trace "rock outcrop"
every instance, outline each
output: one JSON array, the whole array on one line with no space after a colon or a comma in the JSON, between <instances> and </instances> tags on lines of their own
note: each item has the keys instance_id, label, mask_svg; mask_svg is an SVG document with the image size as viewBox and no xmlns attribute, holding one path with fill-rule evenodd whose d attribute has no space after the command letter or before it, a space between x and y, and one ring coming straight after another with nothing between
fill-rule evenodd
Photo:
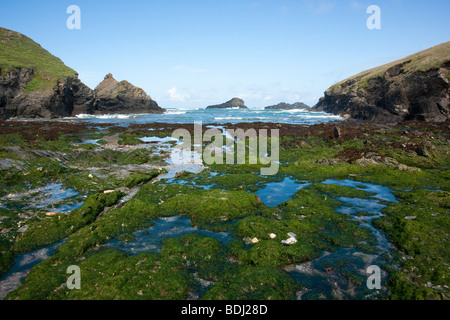
<instances>
[{"instance_id":1,"label":"rock outcrop","mask_svg":"<svg viewBox=\"0 0 450 320\"><path fill-rule=\"evenodd\" d=\"M245 102L242 99L236 98L234 98L222 104L209 106L205 109L249 109L245 106Z\"/></svg>"},{"instance_id":2,"label":"rock outcrop","mask_svg":"<svg viewBox=\"0 0 450 320\"><path fill-rule=\"evenodd\" d=\"M329 88L314 109L357 119L385 122L393 121L398 122L409 120L414 120L432 122L439 122L448 121L450 116L450 88L449 84L450 78L450 42L448 42L380 67L366 71L343 81Z\"/></svg>"},{"instance_id":3,"label":"rock outcrop","mask_svg":"<svg viewBox=\"0 0 450 320\"><path fill-rule=\"evenodd\" d=\"M113 78L112 74L108 74L100 84L95 88L94 93L93 113L97 114L114 113L163 113L164 109L160 108L157 103L148 96L143 89L136 87L127 81L123 81L119 82Z\"/></svg>"},{"instance_id":4,"label":"rock outcrop","mask_svg":"<svg viewBox=\"0 0 450 320\"><path fill-rule=\"evenodd\" d=\"M54 118L75 116L79 114L134 113L161 113L165 112L141 89L135 87L126 81L118 82L109 76L93 91L79 80L76 72L67 66L58 58L52 55L31 39L21 34L11 30L0 28L0 121L11 117L26 118Z\"/></svg>"},{"instance_id":5,"label":"rock outcrop","mask_svg":"<svg viewBox=\"0 0 450 320\"><path fill-rule=\"evenodd\" d=\"M54 87L49 87L31 91L27 90L27 85L34 79L36 70L28 68L14 68L8 70L5 76L0 77L0 119L5 119L10 117L33 118L47 118L68 117L80 113L88 113L92 109L93 91L86 86L76 77L69 77L65 79L57 80Z\"/></svg>"},{"instance_id":6,"label":"rock outcrop","mask_svg":"<svg viewBox=\"0 0 450 320\"><path fill-rule=\"evenodd\" d=\"M265 107L266 110L285 110L304 109L308 109L309 107L309 106L301 102L297 102L292 104L281 102L280 104Z\"/></svg>"}]
</instances>

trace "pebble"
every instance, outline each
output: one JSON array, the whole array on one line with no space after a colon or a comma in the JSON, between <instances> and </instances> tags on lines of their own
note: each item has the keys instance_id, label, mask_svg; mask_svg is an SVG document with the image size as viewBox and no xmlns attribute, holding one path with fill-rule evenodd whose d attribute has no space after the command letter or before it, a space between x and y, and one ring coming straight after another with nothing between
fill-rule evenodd
<instances>
[{"instance_id":1,"label":"pebble","mask_svg":"<svg viewBox=\"0 0 450 320\"><path fill-rule=\"evenodd\" d=\"M269 233L269 237L272 239L274 239L278 236L276 234L272 233L270 235Z\"/></svg>"},{"instance_id":2,"label":"pebble","mask_svg":"<svg viewBox=\"0 0 450 320\"><path fill-rule=\"evenodd\" d=\"M115 190L106 190L102 193L107 194L109 194L115 192Z\"/></svg>"},{"instance_id":3,"label":"pebble","mask_svg":"<svg viewBox=\"0 0 450 320\"><path fill-rule=\"evenodd\" d=\"M294 233L290 232L286 234L288 235L288 236L292 238L296 238L298 236Z\"/></svg>"},{"instance_id":4,"label":"pebble","mask_svg":"<svg viewBox=\"0 0 450 320\"><path fill-rule=\"evenodd\" d=\"M408 220L414 220L418 217L414 216L407 216L403 219Z\"/></svg>"},{"instance_id":5,"label":"pebble","mask_svg":"<svg viewBox=\"0 0 450 320\"><path fill-rule=\"evenodd\" d=\"M297 243L297 240L296 239L291 237L292 238L290 238L286 240L282 240L281 243L287 245L291 245Z\"/></svg>"},{"instance_id":6,"label":"pebble","mask_svg":"<svg viewBox=\"0 0 450 320\"><path fill-rule=\"evenodd\" d=\"M254 238L250 241L254 244L255 244L259 242L260 241L256 238Z\"/></svg>"}]
</instances>

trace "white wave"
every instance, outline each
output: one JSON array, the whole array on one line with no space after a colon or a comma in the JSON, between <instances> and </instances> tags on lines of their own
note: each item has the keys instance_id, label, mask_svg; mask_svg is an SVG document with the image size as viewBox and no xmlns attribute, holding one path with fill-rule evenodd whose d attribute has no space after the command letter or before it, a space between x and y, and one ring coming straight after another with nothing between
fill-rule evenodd
<instances>
[{"instance_id":1,"label":"white wave","mask_svg":"<svg viewBox=\"0 0 450 320\"><path fill-rule=\"evenodd\" d=\"M241 117L215 117L214 120L243 120L243 118Z\"/></svg>"},{"instance_id":2,"label":"white wave","mask_svg":"<svg viewBox=\"0 0 450 320\"><path fill-rule=\"evenodd\" d=\"M312 119L318 118L322 119L343 119L342 117L335 115L315 115L311 114L309 115L302 115L300 116L301 118Z\"/></svg>"},{"instance_id":3,"label":"white wave","mask_svg":"<svg viewBox=\"0 0 450 320\"><path fill-rule=\"evenodd\" d=\"M112 114L98 115L80 114L76 116L76 118L81 119L127 119L134 118L138 115L132 114Z\"/></svg>"},{"instance_id":4,"label":"white wave","mask_svg":"<svg viewBox=\"0 0 450 320\"><path fill-rule=\"evenodd\" d=\"M163 114L173 115L182 114L186 114L186 111L178 111L172 110L168 110Z\"/></svg>"},{"instance_id":5,"label":"white wave","mask_svg":"<svg viewBox=\"0 0 450 320\"><path fill-rule=\"evenodd\" d=\"M269 110L267 111L272 111L276 113L292 113L290 114L294 113L305 112L310 112L306 109L291 109L289 110Z\"/></svg>"}]
</instances>

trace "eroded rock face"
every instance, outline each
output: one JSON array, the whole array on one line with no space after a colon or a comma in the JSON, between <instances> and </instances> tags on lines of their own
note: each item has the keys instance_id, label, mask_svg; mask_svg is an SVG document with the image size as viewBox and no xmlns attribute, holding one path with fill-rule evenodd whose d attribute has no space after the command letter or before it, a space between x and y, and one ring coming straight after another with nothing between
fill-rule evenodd
<instances>
[{"instance_id":1,"label":"eroded rock face","mask_svg":"<svg viewBox=\"0 0 450 320\"><path fill-rule=\"evenodd\" d=\"M100 84L95 88L94 93L93 113L97 114L114 113L163 113L164 109L160 108L156 102L140 88L136 87L127 81L123 81L119 82L113 78L112 74L108 74Z\"/></svg>"},{"instance_id":2,"label":"eroded rock face","mask_svg":"<svg viewBox=\"0 0 450 320\"><path fill-rule=\"evenodd\" d=\"M58 81L53 88L28 92L25 89L26 85L34 78L35 70L27 68L22 68L18 69L10 69L3 78L0 75L0 119L5 119L11 117L36 118L47 118L68 117L74 114L77 114L76 110L82 110L87 112L92 108L93 92L77 78L68 78L63 81Z\"/></svg>"},{"instance_id":3,"label":"eroded rock face","mask_svg":"<svg viewBox=\"0 0 450 320\"><path fill-rule=\"evenodd\" d=\"M138 113L161 113L165 111L141 89L134 86L127 81L117 82L113 77L108 75L95 91L86 86L77 78L68 78L63 81L58 81L53 88L28 92L24 88L33 78L35 73L33 69L22 68L24 69L11 69L4 77L0 77L0 121L11 117L26 118L55 118L75 116L81 114L98 114L119 113L123 114Z\"/></svg>"},{"instance_id":4,"label":"eroded rock face","mask_svg":"<svg viewBox=\"0 0 450 320\"><path fill-rule=\"evenodd\" d=\"M366 79L356 76L334 86L327 90L314 109L357 119L385 122L398 122L409 120L432 122L441 122L448 121L450 116L450 94L449 77L450 61L446 61L439 65L424 71L422 70L410 71L415 59L408 59L395 64L391 64L387 70L375 76ZM447 58L450 60L450 51Z\"/></svg>"},{"instance_id":5,"label":"eroded rock face","mask_svg":"<svg viewBox=\"0 0 450 320\"><path fill-rule=\"evenodd\" d=\"M222 104L209 106L208 105L207 109L231 109L235 108L244 109L248 109L245 105L245 104L244 100L238 98L234 98Z\"/></svg>"}]
</instances>

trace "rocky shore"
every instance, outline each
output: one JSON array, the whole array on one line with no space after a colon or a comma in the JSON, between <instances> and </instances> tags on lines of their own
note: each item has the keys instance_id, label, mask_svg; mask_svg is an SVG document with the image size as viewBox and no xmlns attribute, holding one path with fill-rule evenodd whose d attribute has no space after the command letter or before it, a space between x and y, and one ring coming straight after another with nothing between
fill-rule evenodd
<instances>
[{"instance_id":1,"label":"rocky shore","mask_svg":"<svg viewBox=\"0 0 450 320\"><path fill-rule=\"evenodd\" d=\"M0 280L0 292L5 299L349 299L449 299L449 290L446 246L449 190L448 177L450 127L444 123L411 122L395 124L348 121L308 126L270 123L225 124L228 129L280 129L280 170L276 176L260 176L262 164L224 165L202 165L195 170L190 167L175 167L170 159L175 141L168 139L176 128L194 131L193 124L132 124L128 127L109 124L92 126L84 121L12 121L0 122L0 273L5 274L13 266L14 258L28 259L33 250L59 244L53 256L42 256L35 267ZM376 264L382 267L383 290L369 293L365 285L367 265ZM69 290L64 286L67 266L78 264L83 272L83 290ZM152 235L157 232L152 225L173 236L154 248ZM171 219L182 219L187 226L183 229L171 227ZM129 255L134 250L142 250L136 255ZM11 277L26 277L18 282Z\"/></svg>"}]
</instances>

